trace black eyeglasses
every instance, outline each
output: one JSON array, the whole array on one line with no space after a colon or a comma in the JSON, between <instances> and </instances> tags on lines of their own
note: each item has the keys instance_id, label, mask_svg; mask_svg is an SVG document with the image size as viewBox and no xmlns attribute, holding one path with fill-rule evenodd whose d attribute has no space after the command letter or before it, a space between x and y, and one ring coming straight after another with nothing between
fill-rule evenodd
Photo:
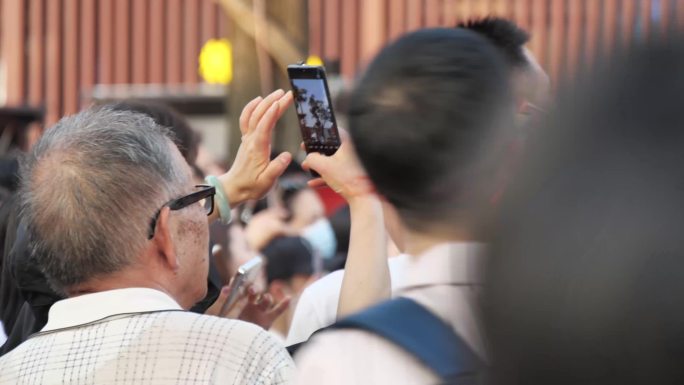
<instances>
[{"instance_id":1,"label":"black eyeglasses","mask_svg":"<svg viewBox=\"0 0 684 385\"><path fill-rule=\"evenodd\" d=\"M172 210L179 210L189 206L198 202L200 203L208 216L213 212L214 206L215 187L206 185L197 185L195 187L196 191L176 199L169 201L156 211L150 222L148 237L149 240L153 238L157 221L162 208L168 206Z\"/></svg>"}]
</instances>

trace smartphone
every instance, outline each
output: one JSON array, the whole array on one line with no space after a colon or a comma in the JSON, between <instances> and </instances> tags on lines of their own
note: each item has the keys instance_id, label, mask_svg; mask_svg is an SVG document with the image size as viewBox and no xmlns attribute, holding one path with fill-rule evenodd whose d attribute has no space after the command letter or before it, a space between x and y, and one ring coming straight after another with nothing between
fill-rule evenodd
<instances>
[{"instance_id":1,"label":"smartphone","mask_svg":"<svg viewBox=\"0 0 684 385\"><path fill-rule=\"evenodd\" d=\"M296 111L306 152L317 152L327 155L335 154L341 143L337 125L333 110L324 67L320 66L296 65L289 65L288 73L293 91Z\"/></svg>"},{"instance_id":2,"label":"smartphone","mask_svg":"<svg viewBox=\"0 0 684 385\"><path fill-rule=\"evenodd\" d=\"M224 314L235 302L238 298L245 285L249 283L254 283L263 264L263 258L260 256L256 256L241 265L233 278L233 285L226 301L221 309L220 314Z\"/></svg>"}]
</instances>

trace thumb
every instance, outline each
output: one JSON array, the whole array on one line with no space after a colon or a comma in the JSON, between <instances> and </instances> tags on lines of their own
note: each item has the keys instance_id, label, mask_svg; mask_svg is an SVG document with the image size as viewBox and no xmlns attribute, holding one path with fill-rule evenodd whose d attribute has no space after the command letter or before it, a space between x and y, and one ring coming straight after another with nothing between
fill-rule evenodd
<instances>
[{"instance_id":1,"label":"thumb","mask_svg":"<svg viewBox=\"0 0 684 385\"><path fill-rule=\"evenodd\" d=\"M262 177L270 181L273 181L281 175L285 170L292 160L292 155L287 152L283 152L270 162L262 173Z\"/></svg>"},{"instance_id":2,"label":"thumb","mask_svg":"<svg viewBox=\"0 0 684 385\"><path fill-rule=\"evenodd\" d=\"M206 315L220 316L220 312L223 306L226 302L230 292L231 285L227 285L222 288L218 297L215 301L205 312Z\"/></svg>"},{"instance_id":3,"label":"thumb","mask_svg":"<svg viewBox=\"0 0 684 385\"><path fill-rule=\"evenodd\" d=\"M287 309L291 302L292 297L288 296L287 296L278 303L273 307L271 308L270 313L271 313L277 317L281 314Z\"/></svg>"},{"instance_id":4,"label":"thumb","mask_svg":"<svg viewBox=\"0 0 684 385\"><path fill-rule=\"evenodd\" d=\"M302 167L307 170L311 169L317 172L322 175L323 173L321 172L328 158L320 153L313 152L308 155L302 163Z\"/></svg>"}]
</instances>

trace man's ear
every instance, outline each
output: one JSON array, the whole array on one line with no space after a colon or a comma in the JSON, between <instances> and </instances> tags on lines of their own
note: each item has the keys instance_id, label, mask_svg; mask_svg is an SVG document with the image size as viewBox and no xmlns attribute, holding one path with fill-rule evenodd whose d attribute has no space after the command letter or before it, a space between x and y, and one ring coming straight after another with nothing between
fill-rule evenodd
<instances>
[{"instance_id":1,"label":"man's ear","mask_svg":"<svg viewBox=\"0 0 684 385\"><path fill-rule=\"evenodd\" d=\"M152 241L157 251L157 255L162 259L161 262L171 268L174 272L179 269L180 265L176 255L172 237L171 235L170 218L170 208L165 206L161 210L156 223L155 232Z\"/></svg>"}]
</instances>

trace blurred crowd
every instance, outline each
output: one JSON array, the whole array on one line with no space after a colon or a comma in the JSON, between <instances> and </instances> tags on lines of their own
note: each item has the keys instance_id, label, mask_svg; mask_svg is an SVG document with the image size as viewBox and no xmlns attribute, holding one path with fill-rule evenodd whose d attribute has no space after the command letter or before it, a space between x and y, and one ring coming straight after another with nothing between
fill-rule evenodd
<instances>
[{"instance_id":1,"label":"blurred crowd","mask_svg":"<svg viewBox=\"0 0 684 385\"><path fill-rule=\"evenodd\" d=\"M343 144L334 155L281 153L270 145L277 120L292 106L292 93L279 90L246 104L239 120L243 142L228 168L209 158L200 138L184 117L165 105L133 100L90 107L49 127L34 145L18 145L0 164L0 318L6 339L0 350L0 384L36 383L453 384L673 384L683 381L681 248L679 200L684 190L684 123L677 96L684 86L684 46L675 40L647 44L603 58L595 68L552 96L548 77L527 47L528 33L504 18L473 19L448 29L424 29L404 35L381 50L339 105L349 128L340 132ZM240 276L255 256L263 263L255 276ZM341 206L325 189L344 199Z\"/></svg>"}]
</instances>

